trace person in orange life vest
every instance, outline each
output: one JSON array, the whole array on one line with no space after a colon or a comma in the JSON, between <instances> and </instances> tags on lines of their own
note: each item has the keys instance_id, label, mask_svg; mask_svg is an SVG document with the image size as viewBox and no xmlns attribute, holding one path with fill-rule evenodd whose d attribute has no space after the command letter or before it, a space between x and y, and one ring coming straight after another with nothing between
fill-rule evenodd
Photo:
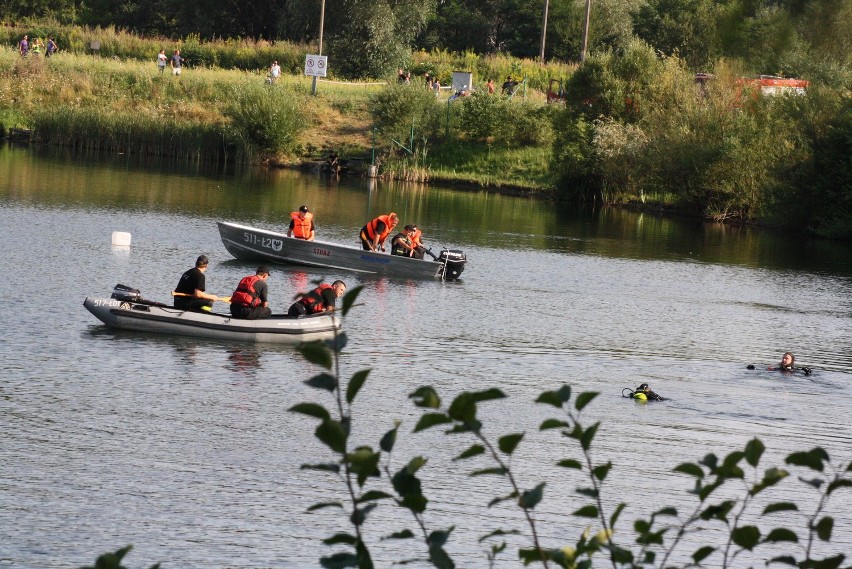
<instances>
[{"instance_id":1,"label":"person in orange life vest","mask_svg":"<svg viewBox=\"0 0 852 569\"><path fill-rule=\"evenodd\" d=\"M175 288L174 292L179 294L174 297L173 303L175 308L192 311L211 310L213 301L219 300L218 296L206 293L206 278L204 273L207 269L209 262L207 255L200 255L197 259L194 268L188 270L182 274L178 284Z\"/></svg>"},{"instance_id":2,"label":"person in orange life vest","mask_svg":"<svg viewBox=\"0 0 852 569\"><path fill-rule=\"evenodd\" d=\"M410 256L419 259L423 259L426 248L421 241L422 232L416 224L411 226L412 230L410 237L413 249Z\"/></svg>"},{"instance_id":3,"label":"person in orange life vest","mask_svg":"<svg viewBox=\"0 0 852 569\"><path fill-rule=\"evenodd\" d=\"M297 212L291 212L291 221L287 233L287 237L294 237L307 240L314 240L315 234L315 230L313 221L313 217L307 206L302 205Z\"/></svg>"},{"instance_id":4,"label":"person in orange life vest","mask_svg":"<svg viewBox=\"0 0 852 569\"><path fill-rule=\"evenodd\" d=\"M267 266L261 264L254 275L246 276L241 280L231 298L230 310L233 317L243 319L251 319L266 318L271 316L271 310L268 306L268 287L266 281L270 274Z\"/></svg>"},{"instance_id":5,"label":"person in orange life vest","mask_svg":"<svg viewBox=\"0 0 852 569\"><path fill-rule=\"evenodd\" d=\"M386 215L382 215L369 222L362 228L359 236L361 241L363 250L372 251L380 250L385 251L384 244L385 240L398 223L399 219L396 213L392 212Z\"/></svg>"},{"instance_id":6,"label":"person in orange life vest","mask_svg":"<svg viewBox=\"0 0 852 569\"><path fill-rule=\"evenodd\" d=\"M346 286L344 282L340 280L336 280L331 285L323 284L304 295L297 301L291 305L288 311L288 316L295 317L332 311L335 309L335 305L336 299L343 295L346 290Z\"/></svg>"}]
</instances>

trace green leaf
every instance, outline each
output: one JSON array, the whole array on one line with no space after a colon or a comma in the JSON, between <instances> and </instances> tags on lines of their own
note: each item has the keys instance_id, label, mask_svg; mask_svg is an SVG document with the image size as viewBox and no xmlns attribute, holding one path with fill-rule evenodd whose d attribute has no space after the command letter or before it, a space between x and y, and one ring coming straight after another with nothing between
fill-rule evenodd
<instances>
[{"instance_id":1,"label":"green leaf","mask_svg":"<svg viewBox=\"0 0 852 569\"><path fill-rule=\"evenodd\" d=\"M451 533L454 530L455 526L451 526L446 530L438 530L431 532L427 538L427 543L431 546L438 546L443 547L447 542Z\"/></svg>"},{"instance_id":2,"label":"green leaf","mask_svg":"<svg viewBox=\"0 0 852 569\"><path fill-rule=\"evenodd\" d=\"M337 378L334 376L327 373L322 373L304 381L305 384L311 387L325 390L330 392L334 392L338 385Z\"/></svg>"},{"instance_id":3,"label":"green leaf","mask_svg":"<svg viewBox=\"0 0 852 569\"><path fill-rule=\"evenodd\" d=\"M488 503L487 507L490 508L504 501L511 500L517 498L517 493L514 492L506 496L498 497L493 499Z\"/></svg>"},{"instance_id":4,"label":"green leaf","mask_svg":"<svg viewBox=\"0 0 852 569\"><path fill-rule=\"evenodd\" d=\"M765 449L765 447L759 439L753 438L746 444L745 451L745 456L746 460L752 467L756 467Z\"/></svg>"},{"instance_id":5,"label":"green leaf","mask_svg":"<svg viewBox=\"0 0 852 569\"><path fill-rule=\"evenodd\" d=\"M423 408L429 408L436 409L440 408L441 402L440 398L435 390L430 386L424 386L419 388L407 396L414 401L415 406Z\"/></svg>"},{"instance_id":6,"label":"green leaf","mask_svg":"<svg viewBox=\"0 0 852 569\"><path fill-rule=\"evenodd\" d=\"M319 464L302 464L299 469L306 470L312 470L325 471L337 473L340 471L340 465L336 463L323 463Z\"/></svg>"},{"instance_id":7,"label":"green leaf","mask_svg":"<svg viewBox=\"0 0 852 569\"><path fill-rule=\"evenodd\" d=\"M590 449L592 441L601 423L597 422L585 430L580 440L582 448L586 451Z\"/></svg>"},{"instance_id":8,"label":"green leaf","mask_svg":"<svg viewBox=\"0 0 852 569\"><path fill-rule=\"evenodd\" d=\"M515 433L503 436L498 439L498 446L501 451L510 456L524 437L524 433Z\"/></svg>"},{"instance_id":9,"label":"green leaf","mask_svg":"<svg viewBox=\"0 0 852 569\"><path fill-rule=\"evenodd\" d=\"M692 555L693 562L697 565L708 556L715 551L715 548L710 546L704 546L695 551Z\"/></svg>"},{"instance_id":10,"label":"green leaf","mask_svg":"<svg viewBox=\"0 0 852 569\"><path fill-rule=\"evenodd\" d=\"M711 470L711 472L715 470L717 466L718 460L715 454L709 452L698 464L705 466Z\"/></svg>"},{"instance_id":11,"label":"green leaf","mask_svg":"<svg viewBox=\"0 0 852 569\"><path fill-rule=\"evenodd\" d=\"M660 516L666 516L675 517L678 515L676 509L672 507L665 507L651 514L655 517Z\"/></svg>"},{"instance_id":12,"label":"green leaf","mask_svg":"<svg viewBox=\"0 0 852 569\"><path fill-rule=\"evenodd\" d=\"M350 567L357 567L357 558L354 554L348 553L338 553L327 557L321 557L320 560L321 566L325 569L344 569Z\"/></svg>"},{"instance_id":13,"label":"green leaf","mask_svg":"<svg viewBox=\"0 0 852 569\"><path fill-rule=\"evenodd\" d=\"M436 545L430 545L429 550L429 559L434 566L438 569L455 569L455 564L443 548L443 547Z\"/></svg>"},{"instance_id":14,"label":"green leaf","mask_svg":"<svg viewBox=\"0 0 852 569\"><path fill-rule=\"evenodd\" d=\"M794 557L790 556L781 556L770 559L766 564L768 566L773 563L783 563L794 567L798 567L798 562Z\"/></svg>"},{"instance_id":15,"label":"green leaf","mask_svg":"<svg viewBox=\"0 0 852 569\"><path fill-rule=\"evenodd\" d=\"M302 343L297 346L297 350L308 362L321 366L328 370L331 369L332 362L331 351L320 342L309 342L307 343Z\"/></svg>"},{"instance_id":16,"label":"green leaf","mask_svg":"<svg viewBox=\"0 0 852 569\"><path fill-rule=\"evenodd\" d=\"M494 388L477 392L472 392L468 393L471 399L476 403L506 398L506 395L500 389Z\"/></svg>"},{"instance_id":17,"label":"green leaf","mask_svg":"<svg viewBox=\"0 0 852 569\"><path fill-rule=\"evenodd\" d=\"M820 478L806 479L799 476L799 480L804 483L813 487L813 488L818 489L822 486L825 481Z\"/></svg>"},{"instance_id":18,"label":"green leaf","mask_svg":"<svg viewBox=\"0 0 852 569\"><path fill-rule=\"evenodd\" d=\"M545 483L541 483L534 488L523 492L518 503L521 508L528 509L534 509L537 504L542 500Z\"/></svg>"},{"instance_id":19,"label":"green leaf","mask_svg":"<svg viewBox=\"0 0 852 569\"><path fill-rule=\"evenodd\" d=\"M369 550L366 546L363 541L359 540L356 546L356 557L358 564L358 569L374 569L374 565L370 556Z\"/></svg>"},{"instance_id":20,"label":"green leaf","mask_svg":"<svg viewBox=\"0 0 852 569\"><path fill-rule=\"evenodd\" d=\"M351 523L356 526L363 525L369 513L377 507L377 504L368 504L362 508L356 508L351 515L350 518Z\"/></svg>"},{"instance_id":21,"label":"green leaf","mask_svg":"<svg viewBox=\"0 0 852 569\"><path fill-rule=\"evenodd\" d=\"M450 423L453 421L446 414L438 412L434 413L427 413L422 416L415 427L413 432L419 432L437 425Z\"/></svg>"},{"instance_id":22,"label":"green leaf","mask_svg":"<svg viewBox=\"0 0 852 569\"><path fill-rule=\"evenodd\" d=\"M421 456L417 456L412 458L406 466L405 469L409 474L413 475L423 466L429 461Z\"/></svg>"},{"instance_id":23,"label":"green leaf","mask_svg":"<svg viewBox=\"0 0 852 569\"><path fill-rule=\"evenodd\" d=\"M318 439L325 444L332 450L338 453L344 453L346 442L348 435L341 422L325 418L315 430L315 434Z\"/></svg>"},{"instance_id":24,"label":"green leaf","mask_svg":"<svg viewBox=\"0 0 852 569\"><path fill-rule=\"evenodd\" d=\"M342 309L343 316L346 316L351 308L355 304L356 300L363 289L363 285L359 285L348 291L344 294L342 302Z\"/></svg>"},{"instance_id":25,"label":"green leaf","mask_svg":"<svg viewBox=\"0 0 852 569\"><path fill-rule=\"evenodd\" d=\"M357 372L353 375L348 385L346 396L347 403L351 404L354 400L370 373L371 369L365 369Z\"/></svg>"},{"instance_id":26,"label":"green leaf","mask_svg":"<svg viewBox=\"0 0 852 569\"><path fill-rule=\"evenodd\" d=\"M736 527L731 533L732 540L739 546L750 551L760 542L760 530L755 526L743 526L741 527Z\"/></svg>"},{"instance_id":27,"label":"green leaf","mask_svg":"<svg viewBox=\"0 0 852 569\"><path fill-rule=\"evenodd\" d=\"M348 337L346 333L341 331L336 334L330 339L323 341L323 344L327 347L333 352L339 353L343 351L346 346L348 341Z\"/></svg>"},{"instance_id":28,"label":"green leaf","mask_svg":"<svg viewBox=\"0 0 852 569\"><path fill-rule=\"evenodd\" d=\"M577 494L596 499L599 495L599 492L593 487L579 487L574 490Z\"/></svg>"},{"instance_id":29,"label":"green leaf","mask_svg":"<svg viewBox=\"0 0 852 569\"><path fill-rule=\"evenodd\" d=\"M551 405L560 409L562 405L562 401L556 392L552 391L546 391L541 393L535 401L537 403L542 403Z\"/></svg>"},{"instance_id":30,"label":"green leaf","mask_svg":"<svg viewBox=\"0 0 852 569\"><path fill-rule=\"evenodd\" d=\"M622 502L623 503L619 503L614 512L610 518L610 527L614 530L617 521L621 513L626 506L626 504Z\"/></svg>"},{"instance_id":31,"label":"green leaf","mask_svg":"<svg viewBox=\"0 0 852 569\"><path fill-rule=\"evenodd\" d=\"M765 471L763 479L752 487L750 491L750 495L755 495L761 492L765 489L774 486L788 476L789 474L786 470L775 468L770 468Z\"/></svg>"},{"instance_id":32,"label":"green leaf","mask_svg":"<svg viewBox=\"0 0 852 569\"><path fill-rule=\"evenodd\" d=\"M390 453L393 449L396 440L398 428L401 422L397 420L395 422L395 427L387 432L380 441L380 448L384 451Z\"/></svg>"},{"instance_id":33,"label":"green leaf","mask_svg":"<svg viewBox=\"0 0 852 569\"><path fill-rule=\"evenodd\" d=\"M540 425L539 430L546 430L556 428L566 428L570 427L569 423L564 421L552 418L546 420Z\"/></svg>"},{"instance_id":34,"label":"green leaf","mask_svg":"<svg viewBox=\"0 0 852 569\"><path fill-rule=\"evenodd\" d=\"M374 451L369 447L360 447L353 452L346 455L349 462L351 471L357 474L357 482L359 486L363 486L367 478L380 476L380 472L378 466L380 459L380 453Z\"/></svg>"},{"instance_id":35,"label":"green leaf","mask_svg":"<svg viewBox=\"0 0 852 569\"><path fill-rule=\"evenodd\" d=\"M604 481L606 477L612 466L612 462L607 462L606 464L595 467L592 472L597 479L602 482Z\"/></svg>"},{"instance_id":36,"label":"green leaf","mask_svg":"<svg viewBox=\"0 0 852 569\"><path fill-rule=\"evenodd\" d=\"M345 544L354 546L357 542L357 537L353 535L345 533L336 533L331 537L323 540L324 545L328 545Z\"/></svg>"},{"instance_id":37,"label":"green leaf","mask_svg":"<svg viewBox=\"0 0 852 569\"><path fill-rule=\"evenodd\" d=\"M674 472L678 472L690 475L700 479L704 478L704 472L701 467L694 463L682 463L673 469Z\"/></svg>"},{"instance_id":38,"label":"green leaf","mask_svg":"<svg viewBox=\"0 0 852 569\"><path fill-rule=\"evenodd\" d=\"M381 538L382 540L393 539L407 539L414 538L415 534L410 530L406 529L399 532L396 532L385 537Z\"/></svg>"},{"instance_id":39,"label":"green leaf","mask_svg":"<svg viewBox=\"0 0 852 569\"><path fill-rule=\"evenodd\" d=\"M381 491L375 490L371 490L361 495L356 501L356 503L362 503L384 499L389 498L393 498L393 496L387 493Z\"/></svg>"},{"instance_id":40,"label":"green leaf","mask_svg":"<svg viewBox=\"0 0 852 569\"><path fill-rule=\"evenodd\" d=\"M508 472L507 468L499 467L494 468L482 469L471 472L469 476L474 477L474 476L491 475L496 475L505 476Z\"/></svg>"},{"instance_id":41,"label":"green leaf","mask_svg":"<svg viewBox=\"0 0 852 569\"><path fill-rule=\"evenodd\" d=\"M582 392L577 398L575 402L575 409L580 412L586 406L595 398L600 394L597 392Z\"/></svg>"},{"instance_id":42,"label":"green leaf","mask_svg":"<svg viewBox=\"0 0 852 569\"><path fill-rule=\"evenodd\" d=\"M819 538L824 541L830 541L833 528L834 522L832 517L827 516L824 517L816 524L815 529Z\"/></svg>"},{"instance_id":43,"label":"green leaf","mask_svg":"<svg viewBox=\"0 0 852 569\"><path fill-rule=\"evenodd\" d=\"M798 537L796 533L786 528L777 528L770 531L768 535L764 538L763 542L780 542L784 541L789 542L798 542Z\"/></svg>"},{"instance_id":44,"label":"green leaf","mask_svg":"<svg viewBox=\"0 0 852 569\"><path fill-rule=\"evenodd\" d=\"M818 447L809 451L790 454L786 459L786 463L794 465L807 467L820 472L823 472L824 468L824 462L828 462L829 458L826 452L822 449Z\"/></svg>"},{"instance_id":45,"label":"green leaf","mask_svg":"<svg viewBox=\"0 0 852 569\"><path fill-rule=\"evenodd\" d=\"M839 478L834 480L830 483L826 489L826 496L830 496L833 492L839 488L848 487L852 487L852 480L846 479L841 479Z\"/></svg>"},{"instance_id":46,"label":"green leaf","mask_svg":"<svg viewBox=\"0 0 852 569\"><path fill-rule=\"evenodd\" d=\"M520 535L520 532L517 530L510 530L508 531L500 529L497 529L479 538L477 542L481 543L493 537L499 536L512 535Z\"/></svg>"},{"instance_id":47,"label":"green leaf","mask_svg":"<svg viewBox=\"0 0 852 569\"><path fill-rule=\"evenodd\" d=\"M785 502L779 502L767 505L764 509L761 515L765 515L770 514L775 512L788 511L798 511L798 507L795 503Z\"/></svg>"},{"instance_id":48,"label":"green leaf","mask_svg":"<svg viewBox=\"0 0 852 569\"><path fill-rule=\"evenodd\" d=\"M461 460L482 454L485 452L485 447L479 444L474 444L452 460L454 461Z\"/></svg>"},{"instance_id":49,"label":"green leaf","mask_svg":"<svg viewBox=\"0 0 852 569\"><path fill-rule=\"evenodd\" d=\"M572 515L579 517L593 518L597 518L599 512L597 507L593 505L587 505L575 511Z\"/></svg>"},{"instance_id":50,"label":"green leaf","mask_svg":"<svg viewBox=\"0 0 852 569\"><path fill-rule=\"evenodd\" d=\"M306 510L309 512L316 511L322 509L331 507L335 507L343 509L343 504L339 502L326 502L322 503L318 503L311 506Z\"/></svg>"},{"instance_id":51,"label":"green leaf","mask_svg":"<svg viewBox=\"0 0 852 569\"><path fill-rule=\"evenodd\" d=\"M803 565L810 569L838 569L845 559L845 554L839 554L833 557L829 557L818 561L810 560L808 565Z\"/></svg>"},{"instance_id":52,"label":"green leaf","mask_svg":"<svg viewBox=\"0 0 852 569\"><path fill-rule=\"evenodd\" d=\"M518 554L519 558L525 566L537 562L541 561L545 561L544 552L538 549L519 549Z\"/></svg>"},{"instance_id":53,"label":"green leaf","mask_svg":"<svg viewBox=\"0 0 852 569\"><path fill-rule=\"evenodd\" d=\"M582 465L579 461L572 459L565 459L556 463L556 465L561 467L582 470Z\"/></svg>"},{"instance_id":54,"label":"green leaf","mask_svg":"<svg viewBox=\"0 0 852 569\"><path fill-rule=\"evenodd\" d=\"M321 420L326 420L330 419L330 414L323 406L313 403L299 403L287 410L291 412L299 413L320 419Z\"/></svg>"}]
</instances>

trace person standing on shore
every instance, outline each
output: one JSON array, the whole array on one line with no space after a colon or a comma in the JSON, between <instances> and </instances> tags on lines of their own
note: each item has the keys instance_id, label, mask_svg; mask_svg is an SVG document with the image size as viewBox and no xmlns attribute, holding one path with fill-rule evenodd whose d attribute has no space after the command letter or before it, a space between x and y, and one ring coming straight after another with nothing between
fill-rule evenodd
<instances>
[{"instance_id":1,"label":"person standing on shore","mask_svg":"<svg viewBox=\"0 0 852 569\"><path fill-rule=\"evenodd\" d=\"M29 50L29 45L28 36L24 35L21 41L19 42L18 47L21 57L27 57Z\"/></svg>"},{"instance_id":2,"label":"person standing on shore","mask_svg":"<svg viewBox=\"0 0 852 569\"><path fill-rule=\"evenodd\" d=\"M58 51L58 46L51 35L50 37L49 35L47 44L46 49L45 57L50 57Z\"/></svg>"},{"instance_id":3,"label":"person standing on shore","mask_svg":"<svg viewBox=\"0 0 852 569\"><path fill-rule=\"evenodd\" d=\"M276 82L280 76L281 72L280 66L277 61L273 61L269 71L269 77L272 84Z\"/></svg>"},{"instance_id":4,"label":"person standing on shore","mask_svg":"<svg viewBox=\"0 0 852 569\"><path fill-rule=\"evenodd\" d=\"M171 58L170 65L172 69L172 76L181 76L182 63L184 60L180 55L180 50L176 49L172 57Z\"/></svg>"},{"instance_id":5,"label":"person standing on shore","mask_svg":"<svg viewBox=\"0 0 852 569\"><path fill-rule=\"evenodd\" d=\"M163 74L167 64L168 58L165 53L165 49L161 49L157 57L157 63L160 74Z\"/></svg>"}]
</instances>

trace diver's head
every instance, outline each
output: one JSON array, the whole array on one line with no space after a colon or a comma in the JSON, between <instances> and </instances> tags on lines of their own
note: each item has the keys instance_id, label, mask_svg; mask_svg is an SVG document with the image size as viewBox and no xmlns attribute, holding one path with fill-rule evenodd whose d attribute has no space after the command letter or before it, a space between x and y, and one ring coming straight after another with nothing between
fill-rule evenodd
<instances>
[{"instance_id":1,"label":"diver's head","mask_svg":"<svg viewBox=\"0 0 852 569\"><path fill-rule=\"evenodd\" d=\"M646 392L650 390L648 385L647 383L643 383L638 387L636 391L639 392Z\"/></svg>"}]
</instances>

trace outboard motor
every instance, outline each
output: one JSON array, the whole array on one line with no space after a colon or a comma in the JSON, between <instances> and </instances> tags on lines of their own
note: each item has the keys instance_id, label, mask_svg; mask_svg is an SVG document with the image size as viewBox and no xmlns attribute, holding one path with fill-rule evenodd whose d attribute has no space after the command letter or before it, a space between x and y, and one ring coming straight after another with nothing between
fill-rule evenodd
<instances>
[{"instance_id":1,"label":"outboard motor","mask_svg":"<svg viewBox=\"0 0 852 569\"><path fill-rule=\"evenodd\" d=\"M110 298L122 301L126 301L137 302L143 300L140 291L122 284L116 284Z\"/></svg>"},{"instance_id":2,"label":"outboard motor","mask_svg":"<svg viewBox=\"0 0 852 569\"><path fill-rule=\"evenodd\" d=\"M443 249L440 254L437 260L444 263L444 278L447 280L455 280L460 276L464 269L466 262L466 257L462 250L453 250Z\"/></svg>"}]
</instances>

